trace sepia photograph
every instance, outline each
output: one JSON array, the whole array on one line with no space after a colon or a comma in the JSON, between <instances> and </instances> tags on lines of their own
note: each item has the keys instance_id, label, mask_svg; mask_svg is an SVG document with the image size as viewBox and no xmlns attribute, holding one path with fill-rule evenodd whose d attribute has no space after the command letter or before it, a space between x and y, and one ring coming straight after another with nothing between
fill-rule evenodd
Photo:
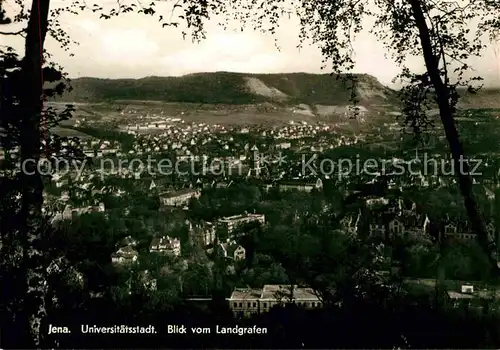
<instances>
[{"instance_id":1,"label":"sepia photograph","mask_svg":"<svg viewBox=\"0 0 500 350\"><path fill-rule=\"evenodd\" d=\"M500 349L500 215L500 175L500 0L0 0L0 349Z\"/></svg>"}]
</instances>

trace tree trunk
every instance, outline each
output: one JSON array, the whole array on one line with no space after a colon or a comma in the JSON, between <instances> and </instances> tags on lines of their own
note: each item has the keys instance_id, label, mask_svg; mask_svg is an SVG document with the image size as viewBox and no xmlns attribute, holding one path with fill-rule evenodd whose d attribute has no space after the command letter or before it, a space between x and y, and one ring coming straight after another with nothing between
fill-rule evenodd
<instances>
[{"instance_id":1,"label":"tree trunk","mask_svg":"<svg viewBox=\"0 0 500 350\"><path fill-rule=\"evenodd\" d=\"M22 120L20 134L21 163L30 160L26 165L26 171L21 174L22 185L21 210L21 231L23 246L23 271L26 275L25 286L24 321L29 331L30 340L26 340L30 345L38 348L42 346L42 335L46 331L41 329L41 324L46 314L45 303L45 297L47 290L46 273L44 269L42 245L43 237L42 209L43 199L43 184L41 176L36 167L39 162L41 153L41 120L43 104L43 86L42 59L43 45L47 31L50 0L33 0L28 25L25 46L25 55L22 65L22 76L24 87L23 93L20 97L20 103Z\"/></svg>"},{"instance_id":2,"label":"tree trunk","mask_svg":"<svg viewBox=\"0 0 500 350\"><path fill-rule=\"evenodd\" d=\"M439 65L439 61L433 52L430 34L423 11L420 0L410 0L412 10L418 29L426 67L432 84L435 90L441 120L451 152L453 160L454 170L456 171L460 190L464 199L464 204L470 223L478 238L479 243L487 255L491 265L492 271L496 277L500 276L500 270L497 264L497 258L495 242L489 239L485 222L480 213L473 194L473 184L468 163L460 160L465 160L463 149L455 123L450 97L449 89L443 81L440 75Z\"/></svg>"},{"instance_id":3,"label":"tree trunk","mask_svg":"<svg viewBox=\"0 0 500 350\"><path fill-rule=\"evenodd\" d=\"M444 262L445 246L445 237L443 232L439 232L439 254L437 262L438 266L437 267L437 272L435 284L435 304L440 310L444 305L444 293L446 293L445 280L446 279Z\"/></svg>"}]
</instances>

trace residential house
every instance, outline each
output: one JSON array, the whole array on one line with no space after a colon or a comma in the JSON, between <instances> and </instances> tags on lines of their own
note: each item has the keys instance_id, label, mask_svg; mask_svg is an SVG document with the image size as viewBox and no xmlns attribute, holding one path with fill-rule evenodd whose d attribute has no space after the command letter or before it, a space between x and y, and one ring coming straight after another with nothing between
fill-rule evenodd
<instances>
[{"instance_id":1,"label":"residential house","mask_svg":"<svg viewBox=\"0 0 500 350\"><path fill-rule=\"evenodd\" d=\"M179 239L167 236L161 237L156 237L152 239L150 246L150 253L160 253L169 255L178 256L181 254L181 244Z\"/></svg>"},{"instance_id":2,"label":"residential house","mask_svg":"<svg viewBox=\"0 0 500 350\"><path fill-rule=\"evenodd\" d=\"M457 238L461 240L472 240L476 239L477 235L473 232L471 232L466 223L458 220L448 220L444 225L443 232L445 238Z\"/></svg>"},{"instance_id":3,"label":"residential house","mask_svg":"<svg viewBox=\"0 0 500 350\"><path fill-rule=\"evenodd\" d=\"M415 203L407 203L405 204L400 201L396 207L392 206L386 214L393 215L391 219L385 218L381 216L374 216L369 219L370 236L374 237L377 236L391 239L397 236L410 238L425 237L437 239L441 235L446 238L453 238L463 240L472 240L476 239L477 235L471 231L466 222L458 219L453 220L448 218L443 221L439 220L435 220L431 221L427 215L418 212ZM498 233L493 223L488 223L487 228L491 240L498 240Z\"/></svg>"},{"instance_id":4,"label":"residential house","mask_svg":"<svg viewBox=\"0 0 500 350\"><path fill-rule=\"evenodd\" d=\"M120 248L114 253L111 255L112 263L115 264L129 264L134 263L137 261L138 257L138 253L133 246L126 246Z\"/></svg>"},{"instance_id":5,"label":"residential house","mask_svg":"<svg viewBox=\"0 0 500 350\"><path fill-rule=\"evenodd\" d=\"M229 240L225 243L219 243L217 246L217 254L225 258L230 259L237 261L245 260L246 256L246 251L244 247L239 244L235 241L229 241Z\"/></svg>"}]
</instances>

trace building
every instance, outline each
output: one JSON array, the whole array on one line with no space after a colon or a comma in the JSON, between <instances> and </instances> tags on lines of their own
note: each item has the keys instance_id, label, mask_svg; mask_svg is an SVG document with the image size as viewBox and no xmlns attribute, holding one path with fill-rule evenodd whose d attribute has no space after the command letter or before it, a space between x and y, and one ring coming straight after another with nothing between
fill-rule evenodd
<instances>
[{"instance_id":1,"label":"building","mask_svg":"<svg viewBox=\"0 0 500 350\"><path fill-rule=\"evenodd\" d=\"M250 316L253 314L257 314L261 312L260 307L260 298L262 294L262 289L239 288L235 288L230 298L228 299L230 307L235 316L239 317Z\"/></svg>"},{"instance_id":2,"label":"building","mask_svg":"<svg viewBox=\"0 0 500 350\"><path fill-rule=\"evenodd\" d=\"M246 213L244 214L236 215L228 217L225 217L217 221L218 226L228 231L228 235L232 232L238 227L245 224L253 222L257 222L263 225L265 224L265 214L250 214Z\"/></svg>"},{"instance_id":3,"label":"building","mask_svg":"<svg viewBox=\"0 0 500 350\"><path fill-rule=\"evenodd\" d=\"M290 142L282 142L276 145L277 150L278 149L290 149L292 145L291 144Z\"/></svg>"},{"instance_id":4,"label":"building","mask_svg":"<svg viewBox=\"0 0 500 350\"><path fill-rule=\"evenodd\" d=\"M198 198L201 194L198 189L183 189L175 192L171 192L163 193L159 195L161 203L166 206L182 206L187 205L192 198Z\"/></svg>"},{"instance_id":5,"label":"building","mask_svg":"<svg viewBox=\"0 0 500 350\"><path fill-rule=\"evenodd\" d=\"M311 288L286 285L264 285L263 289L240 288L236 288L228 300L229 305L235 316L240 317L248 316L259 313L268 312L273 306L285 303L292 303L297 305L297 306L310 309L319 307L323 304Z\"/></svg>"},{"instance_id":6,"label":"building","mask_svg":"<svg viewBox=\"0 0 500 350\"><path fill-rule=\"evenodd\" d=\"M214 243L216 234L215 226L210 222L203 222L198 225L194 225L190 222L187 222L188 226L190 238L191 238L192 242L197 244L204 248L205 247L210 245Z\"/></svg>"},{"instance_id":7,"label":"building","mask_svg":"<svg viewBox=\"0 0 500 350\"><path fill-rule=\"evenodd\" d=\"M70 220L80 215L92 213L97 212L105 212L105 204L100 202L98 206L90 206L79 208L74 208L70 205L66 205L63 211L55 215L51 221L51 224L55 224L61 221ZM68 197L69 200L69 194Z\"/></svg>"},{"instance_id":8,"label":"building","mask_svg":"<svg viewBox=\"0 0 500 350\"><path fill-rule=\"evenodd\" d=\"M395 215L389 220L385 219L381 216L372 216L369 220L369 236L387 239L392 239L395 237L404 237L414 239L422 238L431 239L439 239L440 236L448 240L473 241L477 239L477 235L471 230L466 220L445 218L436 220L436 219L431 220L427 214L423 213L418 213L413 204L413 209L406 209L399 204L399 208L390 208L389 213ZM499 241L499 233L494 225L491 221L487 226L488 236L491 241ZM350 223L349 219L342 219L341 223L347 228Z\"/></svg>"},{"instance_id":9,"label":"building","mask_svg":"<svg viewBox=\"0 0 500 350\"><path fill-rule=\"evenodd\" d=\"M449 224L444 225L443 233L446 238L454 238L462 240L474 240L478 237L475 233L470 231L466 226L467 225L462 225L461 229L457 228L461 225L456 225L452 223L447 223ZM487 227L489 234L491 225L490 227Z\"/></svg>"},{"instance_id":10,"label":"building","mask_svg":"<svg viewBox=\"0 0 500 350\"><path fill-rule=\"evenodd\" d=\"M219 243L217 247L217 253L221 256L225 258L232 259L236 261L240 261L245 259L246 257L246 252L245 248L234 241L229 241L225 243Z\"/></svg>"},{"instance_id":11,"label":"building","mask_svg":"<svg viewBox=\"0 0 500 350\"><path fill-rule=\"evenodd\" d=\"M137 261L138 257L138 252L131 246L127 246L119 248L115 253L111 254L111 259L113 264L119 264L119 265L135 263Z\"/></svg>"},{"instance_id":12,"label":"building","mask_svg":"<svg viewBox=\"0 0 500 350\"><path fill-rule=\"evenodd\" d=\"M179 239L166 236L161 237L156 237L152 239L150 246L150 253L159 253L171 255L175 256L179 256L181 252L181 244Z\"/></svg>"},{"instance_id":13,"label":"building","mask_svg":"<svg viewBox=\"0 0 500 350\"><path fill-rule=\"evenodd\" d=\"M117 251L111 255L112 263L121 265L122 264L128 264L136 262L138 258L138 253L136 249L137 241L130 236L128 236L116 243Z\"/></svg>"},{"instance_id":14,"label":"building","mask_svg":"<svg viewBox=\"0 0 500 350\"><path fill-rule=\"evenodd\" d=\"M468 294L472 294L474 293L474 289L473 285L471 285L465 284L467 285L462 285L461 288L461 293Z\"/></svg>"},{"instance_id":15,"label":"building","mask_svg":"<svg viewBox=\"0 0 500 350\"><path fill-rule=\"evenodd\" d=\"M251 167L248 172L247 177L252 177L259 178L261 174L262 171L261 166L261 157L258 148L254 145L251 149L252 154L251 161Z\"/></svg>"},{"instance_id":16,"label":"building","mask_svg":"<svg viewBox=\"0 0 500 350\"><path fill-rule=\"evenodd\" d=\"M460 289L450 291L446 291L448 296L447 300L450 304L450 306L455 307L466 306L473 309L480 310L484 310L484 300L498 300L500 297L499 289L495 288L477 289L472 285L471 284L460 285ZM492 309L495 309L494 305Z\"/></svg>"},{"instance_id":17,"label":"building","mask_svg":"<svg viewBox=\"0 0 500 350\"><path fill-rule=\"evenodd\" d=\"M315 308L320 306L320 300L314 292L312 288L302 287L287 285L265 285L263 288L261 298L262 309L265 313L273 306L277 304L290 302L305 308Z\"/></svg>"},{"instance_id":18,"label":"building","mask_svg":"<svg viewBox=\"0 0 500 350\"><path fill-rule=\"evenodd\" d=\"M310 192L314 189L319 190L323 190L323 183L320 177L317 180L312 182L308 180L299 180L295 179L295 180L280 181L278 184L278 189L281 191L293 191Z\"/></svg>"}]
</instances>

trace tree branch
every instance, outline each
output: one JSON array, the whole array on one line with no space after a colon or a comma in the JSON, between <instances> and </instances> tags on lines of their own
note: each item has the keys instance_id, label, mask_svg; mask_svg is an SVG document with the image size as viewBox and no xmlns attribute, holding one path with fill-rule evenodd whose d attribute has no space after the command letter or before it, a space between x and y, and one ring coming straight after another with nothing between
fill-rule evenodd
<instances>
[{"instance_id":1,"label":"tree branch","mask_svg":"<svg viewBox=\"0 0 500 350\"><path fill-rule=\"evenodd\" d=\"M4 32L0 31L0 35L21 35L26 32L26 29L24 29L14 32Z\"/></svg>"}]
</instances>

